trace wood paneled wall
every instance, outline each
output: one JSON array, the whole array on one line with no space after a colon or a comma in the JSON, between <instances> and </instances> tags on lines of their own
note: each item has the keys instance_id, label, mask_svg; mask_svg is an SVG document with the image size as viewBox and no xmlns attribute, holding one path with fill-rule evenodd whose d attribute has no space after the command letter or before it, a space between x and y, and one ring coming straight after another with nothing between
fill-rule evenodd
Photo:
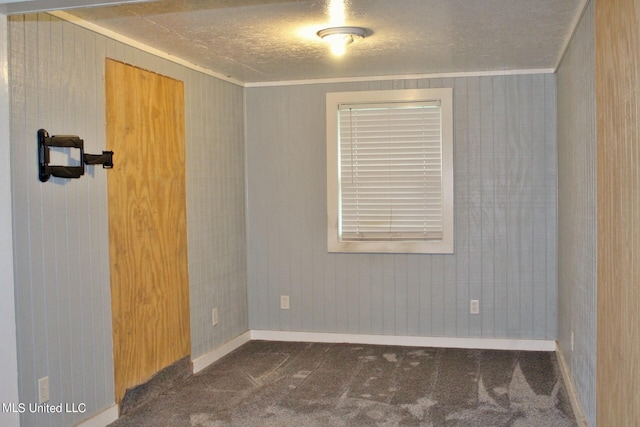
<instances>
[{"instance_id":1,"label":"wood paneled wall","mask_svg":"<svg viewBox=\"0 0 640 427\"><path fill-rule=\"evenodd\" d=\"M591 425L595 425L596 407L596 317L597 260L596 145L594 1L587 7L561 63L557 74L558 122L558 286L559 290L558 323L558 339L561 350L570 368L581 405Z\"/></svg>"},{"instance_id":2,"label":"wood paneled wall","mask_svg":"<svg viewBox=\"0 0 640 427\"><path fill-rule=\"evenodd\" d=\"M596 76L598 232L597 393L597 425L601 427L638 425L640 418L640 308L640 0L607 0L596 2Z\"/></svg>"},{"instance_id":3,"label":"wood paneled wall","mask_svg":"<svg viewBox=\"0 0 640 427\"><path fill-rule=\"evenodd\" d=\"M99 152L106 148L105 129L104 58L111 58L181 80L185 84L186 177L192 357L201 356L247 330L248 324L246 290L244 207L244 92L242 88L143 52L45 14L10 17L9 21L11 120L11 171L16 293L16 321L18 340L20 402L37 402L37 379L49 375L52 402L86 402L87 412L83 414L22 414L21 421L24 426L74 425L114 404L114 397L107 204L107 171L89 166L87 174L77 181L54 178L44 185L37 180L36 131L43 126L53 134L78 134L84 138L87 152ZM216 305L219 310L219 326L211 326L211 310Z\"/></svg>"},{"instance_id":4,"label":"wood paneled wall","mask_svg":"<svg viewBox=\"0 0 640 427\"><path fill-rule=\"evenodd\" d=\"M17 356L16 333L14 275L11 199L10 174L10 130L8 56L8 34L7 17L0 12L0 180L3 184L0 188L0 241L0 324L3 328L0 332L0 340L3 344L3 350L0 354L0 395L0 402L18 402ZM6 412L0 414L0 424L6 426L19 426L19 414Z\"/></svg>"},{"instance_id":5,"label":"wood paneled wall","mask_svg":"<svg viewBox=\"0 0 640 427\"><path fill-rule=\"evenodd\" d=\"M276 86L247 88L248 258L250 328L255 329L397 335L544 339L556 339L557 286L556 247L556 75L533 75ZM453 86L454 100L455 226L455 255L327 254L326 229L326 164L325 93L337 91L416 88ZM469 315L469 299L481 300L481 315ZM279 295L290 295L291 310L280 310Z\"/></svg>"}]
</instances>

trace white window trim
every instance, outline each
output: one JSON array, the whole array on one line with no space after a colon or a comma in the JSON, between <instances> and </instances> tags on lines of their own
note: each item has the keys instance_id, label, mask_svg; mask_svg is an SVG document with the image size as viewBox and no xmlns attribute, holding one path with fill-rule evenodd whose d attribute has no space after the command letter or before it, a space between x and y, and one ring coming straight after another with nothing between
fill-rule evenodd
<instances>
[{"instance_id":1,"label":"white window trim","mask_svg":"<svg viewBox=\"0 0 640 427\"><path fill-rule=\"evenodd\" d=\"M450 254L454 253L454 209L453 178L454 174L453 163L453 112L451 88L431 88L426 89L365 91L330 93L326 93L327 157L327 231L329 252L383 253L405 253ZM339 237L339 194L338 163L339 159L338 120L338 109L340 104L427 101L440 100L442 110L442 138L443 236L442 240L390 241L341 241Z\"/></svg>"}]
</instances>

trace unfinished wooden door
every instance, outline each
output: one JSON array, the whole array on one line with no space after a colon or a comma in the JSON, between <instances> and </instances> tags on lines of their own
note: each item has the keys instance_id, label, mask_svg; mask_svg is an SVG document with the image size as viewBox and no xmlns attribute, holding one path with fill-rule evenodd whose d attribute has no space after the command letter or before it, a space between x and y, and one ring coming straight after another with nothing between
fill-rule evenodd
<instances>
[{"instance_id":1,"label":"unfinished wooden door","mask_svg":"<svg viewBox=\"0 0 640 427\"><path fill-rule=\"evenodd\" d=\"M145 382L161 369L190 354L189 298L186 221L184 125L184 91L182 82L112 60L106 60L106 93L107 147L114 152L115 167L108 175L109 232L116 402L120 404L127 389Z\"/></svg>"}]
</instances>

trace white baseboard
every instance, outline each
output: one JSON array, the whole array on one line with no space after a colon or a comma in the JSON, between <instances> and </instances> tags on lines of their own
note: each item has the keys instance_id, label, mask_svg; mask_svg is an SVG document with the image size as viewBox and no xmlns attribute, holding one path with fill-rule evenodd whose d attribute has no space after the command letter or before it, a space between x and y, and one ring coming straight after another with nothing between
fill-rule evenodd
<instances>
[{"instance_id":1,"label":"white baseboard","mask_svg":"<svg viewBox=\"0 0 640 427\"><path fill-rule=\"evenodd\" d=\"M570 400L575 417L579 427L589 427L589 424L579 400L571 372L558 342L556 348L556 353L558 362L561 372Z\"/></svg>"},{"instance_id":2,"label":"white baseboard","mask_svg":"<svg viewBox=\"0 0 640 427\"><path fill-rule=\"evenodd\" d=\"M556 342L551 340L496 339L492 338L467 338L433 337L402 336L350 334L306 332L259 330L250 330L233 339L219 347L193 360L193 373L197 373L239 347L252 340L300 342L343 343L358 344L385 345L424 347L481 349L535 351L556 351Z\"/></svg>"},{"instance_id":3,"label":"white baseboard","mask_svg":"<svg viewBox=\"0 0 640 427\"><path fill-rule=\"evenodd\" d=\"M194 374L202 370L211 364L215 362L234 350L251 340L251 334L249 330L217 348L197 358L192 361Z\"/></svg>"},{"instance_id":4,"label":"white baseboard","mask_svg":"<svg viewBox=\"0 0 640 427\"><path fill-rule=\"evenodd\" d=\"M427 337L409 336L374 335L303 332L256 330L251 330L251 340L302 342L345 343L358 344L389 345L421 347L460 348L477 349L514 350L533 351L555 351L556 345L555 340L534 340L512 339L478 338Z\"/></svg>"},{"instance_id":5,"label":"white baseboard","mask_svg":"<svg viewBox=\"0 0 640 427\"><path fill-rule=\"evenodd\" d=\"M119 418L119 411L118 407L114 402L114 404L101 412L86 420L76 425L76 427L104 427L110 424L115 421Z\"/></svg>"}]
</instances>

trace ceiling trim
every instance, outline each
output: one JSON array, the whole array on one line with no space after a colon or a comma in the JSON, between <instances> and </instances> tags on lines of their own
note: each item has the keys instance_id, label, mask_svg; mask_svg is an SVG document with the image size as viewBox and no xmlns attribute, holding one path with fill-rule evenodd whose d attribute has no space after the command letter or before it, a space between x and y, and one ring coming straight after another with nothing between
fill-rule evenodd
<instances>
[{"instance_id":1,"label":"ceiling trim","mask_svg":"<svg viewBox=\"0 0 640 427\"><path fill-rule=\"evenodd\" d=\"M430 79L439 78L473 77L498 76L521 75L544 74L552 74L556 71L550 67L546 69L523 69L509 70L464 72L424 74L398 75L371 76L322 79L298 80L286 81L264 82L253 82L244 84L245 87L257 87L286 86L316 84L339 83L399 80Z\"/></svg>"},{"instance_id":2,"label":"ceiling trim","mask_svg":"<svg viewBox=\"0 0 640 427\"><path fill-rule=\"evenodd\" d=\"M557 72L562 62L571 42L584 15L591 0L582 0L581 8L579 13L575 16L569 31L563 45L559 56L554 69L554 72Z\"/></svg>"},{"instance_id":3,"label":"ceiling trim","mask_svg":"<svg viewBox=\"0 0 640 427\"><path fill-rule=\"evenodd\" d=\"M58 18L117 41L138 49L145 52L185 67L233 84L244 87L245 83L203 67L197 65L171 54L152 47L98 25L79 18L67 12L61 11L50 11L49 14Z\"/></svg>"},{"instance_id":4,"label":"ceiling trim","mask_svg":"<svg viewBox=\"0 0 640 427\"><path fill-rule=\"evenodd\" d=\"M8 15L26 13L48 11L64 9L99 6L127 3L133 3L142 2L148 0L0 0L0 12Z\"/></svg>"}]
</instances>

